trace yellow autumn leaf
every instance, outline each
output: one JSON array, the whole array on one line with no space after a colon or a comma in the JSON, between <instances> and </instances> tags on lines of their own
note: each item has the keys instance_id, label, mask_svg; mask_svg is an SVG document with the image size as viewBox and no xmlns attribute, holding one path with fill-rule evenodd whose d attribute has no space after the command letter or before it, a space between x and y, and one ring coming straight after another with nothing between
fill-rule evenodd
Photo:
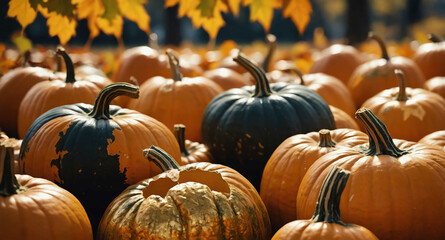
<instances>
[{"instance_id":1,"label":"yellow autumn leaf","mask_svg":"<svg viewBox=\"0 0 445 240\"><path fill-rule=\"evenodd\" d=\"M195 8L194 10L190 11L188 15L191 19L193 25L197 28L202 27L209 35L212 39L216 38L218 32L221 27L225 25L225 23L222 17L221 12L228 12L228 7L220 0L213 0L215 4L210 4L206 5L207 8L201 7L203 8Z\"/></svg>"},{"instance_id":2,"label":"yellow autumn leaf","mask_svg":"<svg viewBox=\"0 0 445 240\"><path fill-rule=\"evenodd\" d=\"M93 38L99 35L100 31L99 27L97 25L97 18L103 14L105 10L101 0L72 0L73 4L77 4L77 15L78 19L87 19L88 28L90 32L90 38Z\"/></svg>"},{"instance_id":3,"label":"yellow autumn leaf","mask_svg":"<svg viewBox=\"0 0 445 240\"><path fill-rule=\"evenodd\" d=\"M27 51L31 51L32 49L32 44L31 40L22 35L17 35L19 36L14 36L12 40L13 42L17 47L21 53L23 53Z\"/></svg>"},{"instance_id":4,"label":"yellow autumn leaf","mask_svg":"<svg viewBox=\"0 0 445 240\"><path fill-rule=\"evenodd\" d=\"M178 4L179 2L179 0L165 0L164 7L165 8L172 7Z\"/></svg>"},{"instance_id":5,"label":"yellow autumn leaf","mask_svg":"<svg viewBox=\"0 0 445 240\"><path fill-rule=\"evenodd\" d=\"M285 4L283 12L283 16L287 18L291 17L291 19L297 27L298 30L300 34L302 34L307 26L310 20L310 16L312 12L312 6L310 2L310 0L286 0L289 1Z\"/></svg>"},{"instance_id":6,"label":"yellow autumn leaf","mask_svg":"<svg viewBox=\"0 0 445 240\"><path fill-rule=\"evenodd\" d=\"M123 16L137 24L139 28L147 33L149 33L149 25L150 19L143 5L147 3L147 1L145 0L118 0L119 9Z\"/></svg>"},{"instance_id":7,"label":"yellow autumn leaf","mask_svg":"<svg viewBox=\"0 0 445 240\"><path fill-rule=\"evenodd\" d=\"M9 17L16 17L16 18L24 30L30 23L31 23L35 20L37 13L31 6L30 2L27 0L11 0L9 3L9 7L7 15Z\"/></svg>"},{"instance_id":8,"label":"yellow autumn leaf","mask_svg":"<svg viewBox=\"0 0 445 240\"><path fill-rule=\"evenodd\" d=\"M76 27L77 23L75 19L70 19L55 12L50 12L48 15L47 21L47 25L49 28L49 35L52 36L56 36L58 37L61 44L64 45L71 39L71 37L75 35L76 31Z\"/></svg>"},{"instance_id":9,"label":"yellow autumn leaf","mask_svg":"<svg viewBox=\"0 0 445 240\"><path fill-rule=\"evenodd\" d=\"M231 11L234 15L238 15L240 6L241 0L227 0L229 7Z\"/></svg>"},{"instance_id":10,"label":"yellow autumn leaf","mask_svg":"<svg viewBox=\"0 0 445 240\"><path fill-rule=\"evenodd\" d=\"M106 34L113 35L117 38L120 38L122 34L123 20L122 16L118 15L116 15L114 19L111 20L111 22L107 19L101 17L96 20L98 27Z\"/></svg>"},{"instance_id":11,"label":"yellow autumn leaf","mask_svg":"<svg viewBox=\"0 0 445 240\"><path fill-rule=\"evenodd\" d=\"M249 5L250 9L250 21L252 22L257 21L262 25L267 33L270 29L271 24L273 17L273 12L275 7L278 7L276 1L270 0L246 0L242 3L245 5Z\"/></svg>"}]
</instances>

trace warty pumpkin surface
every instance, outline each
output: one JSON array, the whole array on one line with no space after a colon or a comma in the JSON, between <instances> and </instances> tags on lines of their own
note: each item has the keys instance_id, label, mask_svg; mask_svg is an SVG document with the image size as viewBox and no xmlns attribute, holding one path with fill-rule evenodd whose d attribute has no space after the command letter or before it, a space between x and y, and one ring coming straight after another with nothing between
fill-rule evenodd
<instances>
[{"instance_id":1,"label":"warty pumpkin surface","mask_svg":"<svg viewBox=\"0 0 445 240\"><path fill-rule=\"evenodd\" d=\"M242 176L232 169L222 165L207 163L194 163L179 167L175 161L161 149L153 146L143 151L150 160L155 162L164 172L152 178L147 179L129 187L116 198L108 207L101 221L98 232L98 239L222 239L270 239L270 224L267 212L258 194L250 183Z\"/></svg>"},{"instance_id":2,"label":"warty pumpkin surface","mask_svg":"<svg viewBox=\"0 0 445 240\"><path fill-rule=\"evenodd\" d=\"M351 172L349 182L344 190L340 205L343 221L357 224L368 228L380 239L443 239L445 235L445 229L441 220L445 212L445 180L445 152L434 146L402 140L393 140L382 122L368 109L359 109L356 116L366 125L369 138L369 143L350 148L343 148L325 155L316 161L308 170L300 186L297 199L297 219L309 219L314 211L318 192L327 173L334 165Z\"/></svg>"},{"instance_id":3,"label":"warty pumpkin surface","mask_svg":"<svg viewBox=\"0 0 445 240\"><path fill-rule=\"evenodd\" d=\"M179 161L181 156L178 144L175 138L165 125L150 117L133 110L123 108L110 104L113 98L124 94L135 98L139 93L138 87L125 83L116 83L106 87L99 93L94 106L82 103L63 106L51 109L39 117L30 128L25 137L22 144L19 159L20 167L23 173L48 179L71 192L81 201L89 215L94 228L96 227L108 203L127 187L149 176L154 176L161 172L154 164L147 162L141 152L148 145L156 144L162 147Z\"/></svg>"},{"instance_id":4,"label":"warty pumpkin surface","mask_svg":"<svg viewBox=\"0 0 445 240\"><path fill-rule=\"evenodd\" d=\"M47 240L88 240L93 239L92 229L87 215L82 205L72 194L53 183L45 179L32 177L28 175L15 175L13 168L13 154L14 149L8 145L0 144L0 225L1 239L14 240L32 240L36 239Z\"/></svg>"},{"instance_id":5,"label":"warty pumpkin surface","mask_svg":"<svg viewBox=\"0 0 445 240\"><path fill-rule=\"evenodd\" d=\"M359 131L350 129L342 129L330 130L324 129L317 132L312 132L305 134L299 134L289 137L278 146L268 161L264 169L261 184L260 195L268 210L273 229L277 230L285 224L296 219L296 199L300 183L309 167L320 157L341 147L351 147L361 144L366 143L368 139L367 135Z\"/></svg>"},{"instance_id":6,"label":"warty pumpkin surface","mask_svg":"<svg viewBox=\"0 0 445 240\"><path fill-rule=\"evenodd\" d=\"M263 70L244 57L242 53L233 59L247 69L254 77L256 81L255 86L247 86L242 88L229 90L215 97L207 106L202 123L202 140L209 148L217 163L223 164L233 168L241 173L259 189L263 169L272 153L279 144L287 138L295 134L316 131L324 128L329 129L335 129L335 123L328 105L317 93L303 86L286 83L277 83L269 85L268 80Z\"/></svg>"}]
</instances>

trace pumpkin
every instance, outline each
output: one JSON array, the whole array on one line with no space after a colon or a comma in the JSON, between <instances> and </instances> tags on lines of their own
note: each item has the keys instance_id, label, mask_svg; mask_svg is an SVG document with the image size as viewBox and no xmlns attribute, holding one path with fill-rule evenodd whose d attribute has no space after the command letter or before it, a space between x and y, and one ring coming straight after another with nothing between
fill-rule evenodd
<instances>
[{"instance_id":1,"label":"pumpkin","mask_svg":"<svg viewBox=\"0 0 445 240\"><path fill-rule=\"evenodd\" d=\"M127 187L149 176L154 176L161 171L152 163L147 162L141 152L144 146L155 144L160 146L180 161L180 151L176 139L166 126L153 118L136 111L109 104L113 98L122 95L137 97L139 93L139 87L126 83L115 83L104 88L98 95L94 105L81 103L56 107L43 114L32 124L23 140L19 158L20 167L23 173L50 180L74 194L84 206L95 229L106 206L122 191Z\"/></svg>"},{"instance_id":2,"label":"pumpkin","mask_svg":"<svg viewBox=\"0 0 445 240\"><path fill-rule=\"evenodd\" d=\"M198 162L213 162L213 157L209 151L208 147L201 143L197 142L193 142L189 140L186 140L185 135L186 126L182 124L174 124L174 134L178 142L181 152L181 158L183 163L186 164Z\"/></svg>"},{"instance_id":3,"label":"pumpkin","mask_svg":"<svg viewBox=\"0 0 445 240\"><path fill-rule=\"evenodd\" d=\"M373 233L364 227L357 225L343 223L340 218L340 210L339 206L342 193L347 183L347 181L351 173L335 166L334 166L324 180L316 204L316 208L312 218L305 220L297 220L288 223L278 230L272 238L272 240L287 240L291 239L296 240L303 239L308 240L315 239L338 240L363 240L367 239L376 240L378 239Z\"/></svg>"},{"instance_id":4,"label":"pumpkin","mask_svg":"<svg viewBox=\"0 0 445 240\"><path fill-rule=\"evenodd\" d=\"M423 143L433 145L442 148L444 151L445 149L445 130L441 130L429 134L425 136L421 139L420 138L419 143Z\"/></svg>"},{"instance_id":5,"label":"pumpkin","mask_svg":"<svg viewBox=\"0 0 445 240\"><path fill-rule=\"evenodd\" d=\"M445 129L445 100L439 95L420 88L407 88L405 78L402 71L396 69L395 73L399 81L399 87L388 89L383 91L372 97L363 103L362 107L370 109L386 126L391 135L395 138L413 141L417 141L428 134L436 131ZM365 130L362 124L362 130Z\"/></svg>"},{"instance_id":6,"label":"pumpkin","mask_svg":"<svg viewBox=\"0 0 445 240\"><path fill-rule=\"evenodd\" d=\"M47 180L39 178L35 178L28 175L15 175L13 168L13 148L0 143L0 223L1 239L16 240L29 240L33 239L58 240L75 239L84 240L93 239L92 229L87 215L82 205L72 194L53 183Z\"/></svg>"},{"instance_id":7,"label":"pumpkin","mask_svg":"<svg viewBox=\"0 0 445 240\"><path fill-rule=\"evenodd\" d=\"M179 60L169 48L166 52L170 60L171 66L171 78L157 77L152 78L140 85L140 97L129 101L128 107L150 116L164 123L173 132L174 124L179 122L187 126L189 140L201 142L201 123L205 108L214 97L223 91L221 87L207 78L201 77L183 77L179 69Z\"/></svg>"},{"instance_id":8,"label":"pumpkin","mask_svg":"<svg viewBox=\"0 0 445 240\"><path fill-rule=\"evenodd\" d=\"M415 53L413 57L414 62L417 64L423 73L426 79L428 79L439 76L445 76L445 70L443 66L443 62L445 61L445 42L441 39L433 34L428 34L428 37L431 43L425 43L421 45L417 48Z\"/></svg>"},{"instance_id":9,"label":"pumpkin","mask_svg":"<svg viewBox=\"0 0 445 240\"><path fill-rule=\"evenodd\" d=\"M303 86L281 82L269 85L268 80L263 70L240 53L234 60L248 70L252 75L256 82L255 86L248 86L241 88L229 90L219 95L210 102L205 111L202 123L202 140L209 148L217 163L223 164L233 168L241 173L259 189L263 169L272 153L279 144L287 138L295 134L316 131L324 128L329 129L335 129L335 123L328 105L317 93Z\"/></svg>"},{"instance_id":10,"label":"pumpkin","mask_svg":"<svg viewBox=\"0 0 445 240\"><path fill-rule=\"evenodd\" d=\"M343 220L364 226L370 230L380 239L442 239L445 235L445 229L441 220L445 212L445 184L443 180L445 175L445 152L434 146L402 140L393 140L389 134L384 124L368 109L358 109L357 116L366 127L369 138L369 143L356 146L352 148L343 148L325 155L312 164L301 182L297 198L297 219L305 219L310 217L314 210L317 199L317 192L320 191L323 180L332 166L337 166L351 172L349 182L344 191L340 205Z\"/></svg>"},{"instance_id":11,"label":"pumpkin","mask_svg":"<svg viewBox=\"0 0 445 240\"><path fill-rule=\"evenodd\" d=\"M40 82L56 78L52 71L48 69L40 67L33 67L23 66L14 69L8 72L0 78L0 112L2 113L0 119L0 127L9 137L18 137L17 127L19 107L22 100L31 87Z\"/></svg>"},{"instance_id":12,"label":"pumpkin","mask_svg":"<svg viewBox=\"0 0 445 240\"><path fill-rule=\"evenodd\" d=\"M22 139L10 138L5 133L0 130L0 144L6 145L13 148L14 168L14 172L16 173L20 173L18 165L18 160L20 149L22 143Z\"/></svg>"},{"instance_id":13,"label":"pumpkin","mask_svg":"<svg viewBox=\"0 0 445 240\"><path fill-rule=\"evenodd\" d=\"M425 89L438 94L443 98L445 99L445 76L441 76L437 77L434 77L430 79L428 79L425 83Z\"/></svg>"},{"instance_id":14,"label":"pumpkin","mask_svg":"<svg viewBox=\"0 0 445 240\"><path fill-rule=\"evenodd\" d=\"M217 68L210 70L206 71L203 73L203 77L207 78L218 84L223 90L228 90L234 88L239 88L247 85L251 85L252 82L241 74L231 69L227 68Z\"/></svg>"},{"instance_id":15,"label":"pumpkin","mask_svg":"<svg viewBox=\"0 0 445 240\"><path fill-rule=\"evenodd\" d=\"M407 86L414 88L422 88L425 82L425 78L416 63L412 60L408 58L399 56L389 58L384 41L378 36L371 33L370 38L376 41L379 45L382 52L382 56L380 59L376 59L363 63L356 68L350 78L347 85L355 103L357 108L358 108L369 98L386 89L398 86L397 85L397 79L394 73L394 69L400 69L405 73Z\"/></svg>"},{"instance_id":16,"label":"pumpkin","mask_svg":"<svg viewBox=\"0 0 445 240\"><path fill-rule=\"evenodd\" d=\"M367 139L367 135L359 131L350 129L342 129L330 130L324 129L317 132L312 132L305 134L298 134L288 138L279 145L273 153L265 166L261 183L260 193L261 197L267 208L269 213L273 229L277 230L285 224L296 219L296 203L297 193L301 182L308 168L320 157L341 147L352 147L359 144L366 143Z\"/></svg>"},{"instance_id":17,"label":"pumpkin","mask_svg":"<svg viewBox=\"0 0 445 240\"><path fill-rule=\"evenodd\" d=\"M150 161L154 161L164 172L152 178L144 180L128 188L117 197L108 207L100 223L98 234L98 239L189 239L270 239L270 224L267 212L258 194L250 183L242 176L234 170L222 165L207 163L194 163L179 167L173 158L157 147L153 146L143 151Z\"/></svg>"},{"instance_id":18,"label":"pumpkin","mask_svg":"<svg viewBox=\"0 0 445 240\"><path fill-rule=\"evenodd\" d=\"M334 117L335 123L337 129L343 128L347 128L351 129L360 130L360 128L356 121L349 115L342 110L335 107L331 105L329 105L331 111Z\"/></svg>"},{"instance_id":19,"label":"pumpkin","mask_svg":"<svg viewBox=\"0 0 445 240\"><path fill-rule=\"evenodd\" d=\"M347 85L350 78L352 74L357 67L365 62L364 58L356 48L352 46L341 44L335 44L323 50L314 61L309 71L311 73L323 73L334 77L338 79Z\"/></svg>"},{"instance_id":20,"label":"pumpkin","mask_svg":"<svg viewBox=\"0 0 445 240\"><path fill-rule=\"evenodd\" d=\"M75 75L73 63L64 48L59 47L56 53L63 57L66 65L67 74L60 75L60 78L55 78L48 81L43 81L36 84L26 93L20 105L18 115L18 129L19 137L23 138L31 124L42 114L55 107L68 104L83 103L93 104L97 95L103 88L113 83L107 78L96 75L84 75L81 77Z\"/></svg>"}]
</instances>

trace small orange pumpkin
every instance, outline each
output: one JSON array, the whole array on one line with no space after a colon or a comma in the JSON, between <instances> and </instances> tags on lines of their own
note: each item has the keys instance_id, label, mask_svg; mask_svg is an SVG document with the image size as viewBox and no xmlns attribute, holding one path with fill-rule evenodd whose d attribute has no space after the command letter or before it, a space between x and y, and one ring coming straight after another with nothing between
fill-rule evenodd
<instances>
[{"instance_id":1,"label":"small orange pumpkin","mask_svg":"<svg viewBox=\"0 0 445 240\"><path fill-rule=\"evenodd\" d=\"M241 74L231 69L227 68L214 68L216 69L209 70L204 72L203 77L207 78L213 81L219 85L224 90L228 90L234 88L240 88L244 86L250 85L253 83L247 78L246 78Z\"/></svg>"},{"instance_id":2,"label":"small orange pumpkin","mask_svg":"<svg viewBox=\"0 0 445 240\"><path fill-rule=\"evenodd\" d=\"M185 131L186 127L182 124L174 124L174 134L178 142L181 151L181 155L182 163L186 164L198 162L213 162L213 157L210 152L207 146L198 142L193 142L189 140L186 140L185 135Z\"/></svg>"},{"instance_id":3,"label":"small orange pumpkin","mask_svg":"<svg viewBox=\"0 0 445 240\"><path fill-rule=\"evenodd\" d=\"M445 69L443 65L445 61L445 42L438 37L433 34L428 34L428 37L431 43L426 43L421 45L416 51L413 57L413 59L417 64L423 73L426 79L428 79L439 76L445 76Z\"/></svg>"},{"instance_id":4,"label":"small orange pumpkin","mask_svg":"<svg viewBox=\"0 0 445 240\"><path fill-rule=\"evenodd\" d=\"M335 107L331 105L329 105L329 106L334 117L335 122L337 130L338 129L343 128L347 128L351 129L360 130L360 128L356 121L352 117L342 110Z\"/></svg>"},{"instance_id":5,"label":"small orange pumpkin","mask_svg":"<svg viewBox=\"0 0 445 240\"><path fill-rule=\"evenodd\" d=\"M430 91L438 94L443 98L445 99L445 76L437 76L439 77L434 77L430 79L425 82L425 88Z\"/></svg>"}]
</instances>

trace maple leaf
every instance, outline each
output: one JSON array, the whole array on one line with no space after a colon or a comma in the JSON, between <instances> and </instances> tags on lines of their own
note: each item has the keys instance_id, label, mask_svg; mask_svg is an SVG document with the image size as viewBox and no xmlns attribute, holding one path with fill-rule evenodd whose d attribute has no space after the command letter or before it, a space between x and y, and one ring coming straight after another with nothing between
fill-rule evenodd
<instances>
[{"instance_id":1,"label":"maple leaf","mask_svg":"<svg viewBox=\"0 0 445 240\"><path fill-rule=\"evenodd\" d=\"M49 28L49 35L52 36L56 36L58 37L61 44L64 45L71 39L71 37L75 35L76 31L76 27L77 23L75 19L70 19L67 17L62 15L55 12L51 12L48 17L47 20L47 24Z\"/></svg>"},{"instance_id":2,"label":"maple leaf","mask_svg":"<svg viewBox=\"0 0 445 240\"><path fill-rule=\"evenodd\" d=\"M228 7L221 0L202 0L202 2L194 9L188 12L188 15L191 19L193 24L196 28L201 27L207 32L212 39L216 38L217 34L219 30L225 23L222 17L221 12L228 12ZM202 4L205 1L208 3Z\"/></svg>"},{"instance_id":3,"label":"maple leaf","mask_svg":"<svg viewBox=\"0 0 445 240\"><path fill-rule=\"evenodd\" d=\"M90 32L90 37L91 39L99 35L100 31L99 27L97 25L97 18L103 14L105 10L102 4L102 0L73 0L73 4L77 4L77 15L78 19L87 19L87 22L88 28Z\"/></svg>"},{"instance_id":4,"label":"maple leaf","mask_svg":"<svg viewBox=\"0 0 445 240\"><path fill-rule=\"evenodd\" d=\"M240 6L241 0L226 0L229 7L231 11L234 15L238 15Z\"/></svg>"},{"instance_id":5,"label":"maple leaf","mask_svg":"<svg viewBox=\"0 0 445 240\"><path fill-rule=\"evenodd\" d=\"M298 30L300 34L302 34L307 26L310 20L310 16L312 12L312 6L310 2L310 0L285 0L284 5L283 16L287 18L291 17L291 19L297 27Z\"/></svg>"},{"instance_id":6,"label":"maple leaf","mask_svg":"<svg viewBox=\"0 0 445 240\"><path fill-rule=\"evenodd\" d=\"M31 23L35 20L37 14L36 10L32 7L29 1L19 0L11 0L9 3L9 8L7 14L8 17L16 17L18 21L22 27L22 29L24 29Z\"/></svg>"},{"instance_id":7,"label":"maple leaf","mask_svg":"<svg viewBox=\"0 0 445 240\"><path fill-rule=\"evenodd\" d=\"M119 8L123 16L136 23L140 29L148 33L150 32L149 27L150 18L145 9L144 6L147 2L146 0L118 0Z\"/></svg>"},{"instance_id":8,"label":"maple leaf","mask_svg":"<svg viewBox=\"0 0 445 240\"><path fill-rule=\"evenodd\" d=\"M27 51L31 51L32 49L32 44L31 40L22 35L18 35L20 36L14 36L12 39L12 40L21 53L23 53Z\"/></svg>"},{"instance_id":9,"label":"maple leaf","mask_svg":"<svg viewBox=\"0 0 445 240\"><path fill-rule=\"evenodd\" d=\"M246 0L242 3L245 5L249 5L250 9L250 21L252 22L257 21L262 25L267 33L270 29L271 24L273 17L273 9L279 6L277 1L269 0Z\"/></svg>"}]
</instances>

